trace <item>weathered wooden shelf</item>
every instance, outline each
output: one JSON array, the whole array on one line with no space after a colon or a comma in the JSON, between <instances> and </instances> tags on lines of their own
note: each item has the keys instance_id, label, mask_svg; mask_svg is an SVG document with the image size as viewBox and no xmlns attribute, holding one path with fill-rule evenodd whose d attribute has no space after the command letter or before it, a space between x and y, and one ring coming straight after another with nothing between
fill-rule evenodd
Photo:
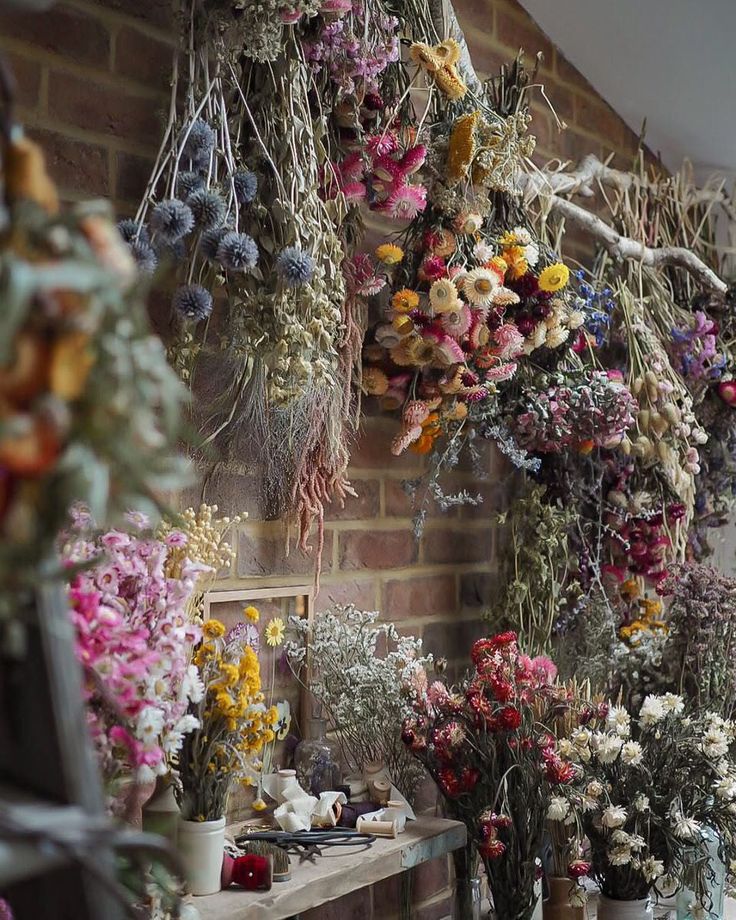
<instances>
[{"instance_id":1,"label":"weathered wooden shelf","mask_svg":"<svg viewBox=\"0 0 736 920\"><path fill-rule=\"evenodd\" d=\"M194 902L203 920L281 920L311 909L462 847L466 840L466 828L462 823L441 818L421 817L416 821L408 822L405 832L394 839L379 839L370 847L328 849L313 862L300 862L298 856L291 856L291 880L277 884L269 892L246 892L233 888L210 896L195 898Z\"/></svg>"}]
</instances>

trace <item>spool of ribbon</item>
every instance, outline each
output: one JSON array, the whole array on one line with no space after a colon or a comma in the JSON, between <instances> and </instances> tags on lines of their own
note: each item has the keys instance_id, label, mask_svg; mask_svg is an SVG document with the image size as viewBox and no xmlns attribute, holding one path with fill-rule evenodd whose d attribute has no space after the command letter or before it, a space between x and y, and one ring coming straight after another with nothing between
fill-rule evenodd
<instances>
[{"instance_id":1,"label":"spool of ribbon","mask_svg":"<svg viewBox=\"0 0 736 920\"><path fill-rule=\"evenodd\" d=\"M264 890L270 890L273 882L273 860L271 856L266 856L250 854L234 858L225 852L223 863L221 881L222 889L235 885L249 891Z\"/></svg>"}]
</instances>

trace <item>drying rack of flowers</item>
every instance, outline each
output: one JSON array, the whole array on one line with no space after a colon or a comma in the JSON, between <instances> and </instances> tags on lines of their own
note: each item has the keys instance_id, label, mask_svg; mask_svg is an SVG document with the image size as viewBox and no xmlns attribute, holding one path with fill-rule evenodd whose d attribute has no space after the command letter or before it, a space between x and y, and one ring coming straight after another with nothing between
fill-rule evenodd
<instances>
[{"instance_id":1,"label":"drying rack of flowers","mask_svg":"<svg viewBox=\"0 0 736 920\"><path fill-rule=\"evenodd\" d=\"M176 262L177 284L172 296L171 360L196 392L198 375L207 376L207 358L225 366L231 385L208 406L209 417L199 418L206 436L224 452L241 452L245 435L250 445L258 443L266 505L297 523L301 545L306 548L312 522L318 522L318 567L321 553L323 508L334 497L341 501L351 490L346 475L349 440L358 418L354 387L365 320L366 296L377 282L353 256L363 224L358 205L366 196L362 143L366 138L381 147L385 119L391 113L381 89L399 55L398 21L380 0L362 3L301 0L285 4L204 4L199 0L186 0L181 9L183 68L175 62L170 111L158 159L137 214L119 225L141 267L152 272L160 261Z\"/></svg>"}]
</instances>

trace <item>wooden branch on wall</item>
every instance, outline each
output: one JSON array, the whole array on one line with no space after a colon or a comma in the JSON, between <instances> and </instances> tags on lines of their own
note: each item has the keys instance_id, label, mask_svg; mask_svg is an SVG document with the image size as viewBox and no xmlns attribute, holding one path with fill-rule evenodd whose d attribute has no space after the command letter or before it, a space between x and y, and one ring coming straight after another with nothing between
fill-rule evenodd
<instances>
[{"instance_id":1,"label":"wooden branch on wall","mask_svg":"<svg viewBox=\"0 0 736 920\"><path fill-rule=\"evenodd\" d=\"M623 236L598 216L561 196L567 194L579 194L587 198L594 195L593 182L599 181L624 190L639 181L633 174L610 168L591 154L584 159L576 170L570 173L541 171L531 172L521 176L519 191L529 197L540 195L545 197L550 210L574 222L588 231L614 258L638 261L647 266L658 267L676 265L689 272L707 289L722 293L727 290L727 285L715 272L692 251L678 247L649 247L634 239ZM429 0L428 6L436 32L442 38L453 37L459 44L461 51L458 68L466 84L475 96L483 95L483 87L474 68L468 47L451 0ZM714 190L704 190L703 203L713 200Z\"/></svg>"}]
</instances>

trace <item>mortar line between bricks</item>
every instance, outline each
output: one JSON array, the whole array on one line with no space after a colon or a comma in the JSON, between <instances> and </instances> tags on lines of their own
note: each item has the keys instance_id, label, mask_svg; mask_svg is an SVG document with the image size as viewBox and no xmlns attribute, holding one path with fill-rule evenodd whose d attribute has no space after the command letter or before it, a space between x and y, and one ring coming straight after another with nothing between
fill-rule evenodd
<instances>
[{"instance_id":1,"label":"mortar line between bricks","mask_svg":"<svg viewBox=\"0 0 736 920\"><path fill-rule=\"evenodd\" d=\"M1 36L0 46L26 59L51 67L60 72L74 76L89 83L91 78L110 88L142 101L157 101L167 107L170 99L168 91L150 87L131 78L102 69L92 64L80 64L67 55L54 53L10 36Z\"/></svg>"},{"instance_id":2,"label":"mortar line between bricks","mask_svg":"<svg viewBox=\"0 0 736 920\"><path fill-rule=\"evenodd\" d=\"M123 138L108 134L102 134L77 127L50 117L52 113L46 114L36 112L19 107L23 122L26 126L60 135L71 140L103 148L111 148L116 152L126 153L139 156L143 158L152 159L156 151L127 141Z\"/></svg>"},{"instance_id":3,"label":"mortar line between bricks","mask_svg":"<svg viewBox=\"0 0 736 920\"><path fill-rule=\"evenodd\" d=\"M66 5L91 15L103 24L113 24L117 27L127 26L174 47L178 41L175 24L169 29L164 28L126 14L100 6L98 2L89 2L89 0L66 0Z\"/></svg>"}]
</instances>

